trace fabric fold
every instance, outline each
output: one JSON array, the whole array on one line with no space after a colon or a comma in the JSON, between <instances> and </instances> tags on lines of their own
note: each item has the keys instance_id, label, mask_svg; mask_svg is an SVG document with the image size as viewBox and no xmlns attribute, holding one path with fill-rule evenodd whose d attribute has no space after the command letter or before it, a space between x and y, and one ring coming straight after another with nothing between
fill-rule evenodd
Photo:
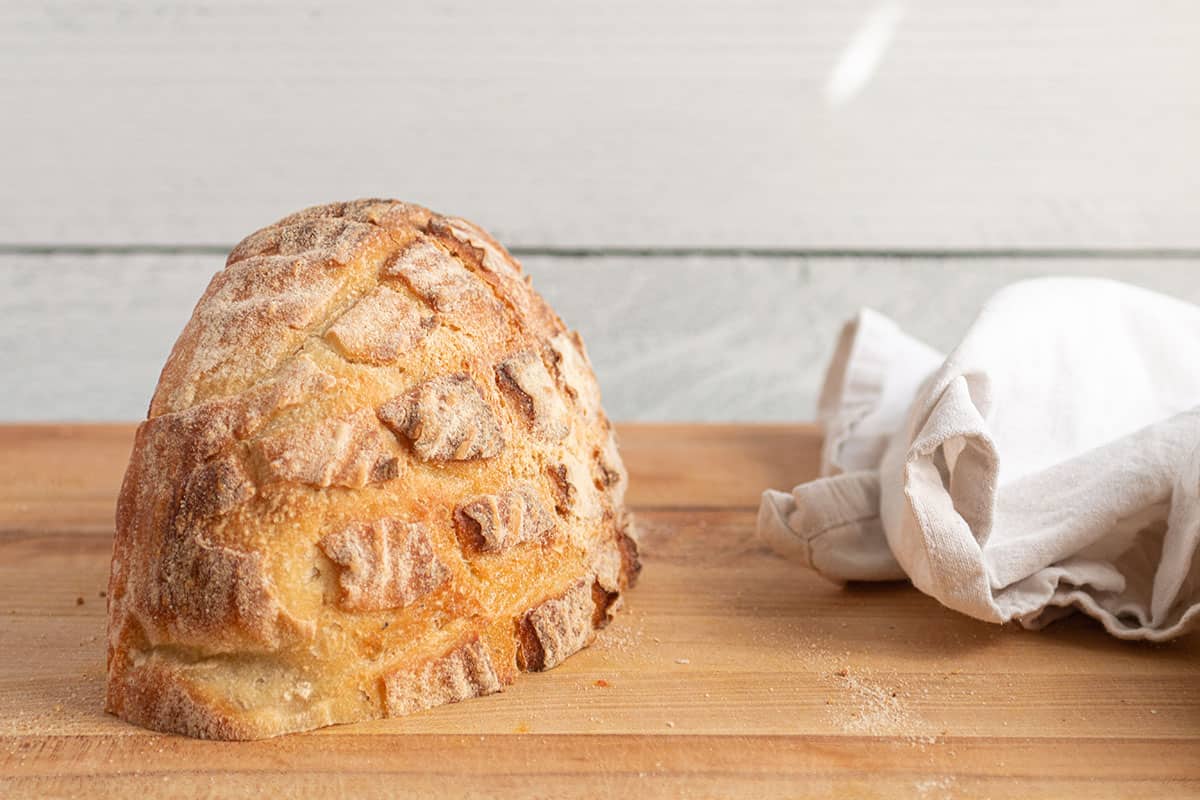
<instances>
[{"instance_id":1,"label":"fabric fold","mask_svg":"<svg viewBox=\"0 0 1200 800\"><path fill-rule=\"evenodd\" d=\"M864 309L843 327L821 391L818 403L818 420L825 432L821 460L821 475L826 476L876 467L894 432L903 422L911 399L921 383L942 363L943 355L902 331L889 319L868 309Z\"/></svg>"},{"instance_id":2,"label":"fabric fold","mask_svg":"<svg viewBox=\"0 0 1200 800\"><path fill-rule=\"evenodd\" d=\"M759 534L778 551L834 581L910 579L916 587L957 611L991 622L1015 621L1037 629L1077 609L1098 619L1110 633L1123 638L1163 640L1180 634L1200 621L1200 325L1200 308L1134 287L1097 279L1041 279L1012 285L991 298L957 347L944 358L875 312L863 311L844 327L822 389L819 416L826 435L820 478L785 492L765 492L759 518Z\"/></svg>"},{"instance_id":3,"label":"fabric fold","mask_svg":"<svg viewBox=\"0 0 1200 800\"><path fill-rule=\"evenodd\" d=\"M865 471L829 477L798 486L790 494L769 490L765 492L760 506L758 529L763 540L779 553L793 559L835 582L905 579L906 575L891 553L879 516L879 480L877 472Z\"/></svg>"}]
</instances>

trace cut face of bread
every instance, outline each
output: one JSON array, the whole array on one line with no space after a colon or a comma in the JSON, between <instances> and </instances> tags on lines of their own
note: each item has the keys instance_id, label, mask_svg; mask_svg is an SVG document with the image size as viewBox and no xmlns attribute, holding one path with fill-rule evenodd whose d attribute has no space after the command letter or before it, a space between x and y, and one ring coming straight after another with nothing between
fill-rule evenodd
<instances>
[{"instance_id":1,"label":"cut face of bread","mask_svg":"<svg viewBox=\"0 0 1200 800\"><path fill-rule=\"evenodd\" d=\"M549 670L586 645L611 617L639 570L635 533L623 500L627 479L582 343L532 289L515 260L481 228L397 201L367 200L309 208L245 238L211 282L166 363L146 421L140 425L119 500L109 594L107 710L145 727L205 738L254 739L341 723L410 713L499 691L522 671Z\"/></svg>"}]
</instances>

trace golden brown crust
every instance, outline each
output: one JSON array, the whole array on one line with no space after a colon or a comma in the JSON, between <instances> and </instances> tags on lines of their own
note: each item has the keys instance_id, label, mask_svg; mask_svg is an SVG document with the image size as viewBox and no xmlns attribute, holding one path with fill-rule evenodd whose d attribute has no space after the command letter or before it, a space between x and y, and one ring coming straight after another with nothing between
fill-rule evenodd
<instances>
[{"instance_id":1,"label":"golden brown crust","mask_svg":"<svg viewBox=\"0 0 1200 800\"><path fill-rule=\"evenodd\" d=\"M587 361L582 340L576 332L560 332L548 340L554 364L560 380L566 392L586 414L592 414L598 411L600 403L599 387Z\"/></svg>"},{"instance_id":2,"label":"golden brown crust","mask_svg":"<svg viewBox=\"0 0 1200 800\"><path fill-rule=\"evenodd\" d=\"M496 495L491 494L478 497L456 509L455 521L460 543L464 550L473 553L498 553L522 543L539 540L554 531L556 527L554 518L531 487L522 485Z\"/></svg>"},{"instance_id":3,"label":"golden brown crust","mask_svg":"<svg viewBox=\"0 0 1200 800\"><path fill-rule=\"evenodd\" d=\"M335 486L356 488L397 478L400 469L397 449L369 410L361 409L350 414L322 419L290 429L272 432L260 438L254 449L271 481L297 482L320 488Z\"/></svg>"},{"instance_id":4,"label":"golden brown crust","mask_svg":"<svg viewBox=\"0 0 1200 800\"><path fill-rule=\"evenodd\" d=\"M542 441L557 442L566 436L570 429L570 419L563 399L558 391L554 381L539 355L535 351L528 350L515 354L496 365L497 383L517 407L533 434Z\"/></svg>"},{"instance_id":5,"label":"golden brown crust","mask_svg":"<svg viewBox=\"0 0 1200 800\"><path fill-rule=\"evenodd\" d=\"M563 518L575 518L590 519L601 513L602 506L595 480L589 473L582 460L575 453L565 452L561 461L548 466L547 471L556 500L556 509Z\"/></svg>"},{"instance_id":6,"label":"golden brown crust","mask_svg":"<svg viewBox=\"0 0 1200 800\"><path fill-rule=\"evenodd\" d=\"M429 333L435 324L434 316L420 303L406 294L386 286L381 286L364 296L330 326L324 335L349 361L378 365L394 363L403 354Z\"/></svg>"},{"instance_id":7,"label":"golden brown crust","mask_svg":"<svg viewBox=\"0 0 1200 800\"><path fill-rule=\"evenodd\" d=\"M473 634L438 657L423 660L392 672L384 676L384 702L389 716L404 715L443 704L456 702L501 691L503 685L496 672L485 644L477 635Z\"/></svg>"},{"instance_id":8,"label":"golden brown crust","mask_svg":"<svg viewBox=\"0 0 1200 800\"><path fill-rule=\"evenodd\" d=\"M153 660L139 665L125 664L120 672L111 670L107 690L107 710L146 728L206 739L242 740L256 738L251 727L237 719L235 715L202 697L189 683L183 671L159 660Z\"/></svg>"},{"instance_id":9,"label":"golden brown crust","mask_svg":"<svg viewBox=\"0 0 1200 800\"><path fill-rule=\"evenodd\" d=\"M356 523L324 537L318 544L326 556L338 565L340 593L338 605L346 611L383 610L404 607L435 590L451 576L434 552L424 524L395 519L382 519L371 523Z\"/></svg>"},{"instance_id":10,"label":"golden brown crust","mask_svg":"<svg viewBox=\"0 0 1200 800\"><path fill-rule=\"evenodd\" d=\"M385 265L381 277L402 279L412 290L438 312L467 320L471 314L497 313L498 304L487 284L432 239L422 237L415 240Z\"/></svg>"},{"instance_id":11,"label":"golden brown crust","mask_svg":"<svg viewBox=\"0 0 1200 800\"><path fill-rule=\"evenodd\" d=\"M205 738L246 739L412 711L497 691L521 670L548 669L585 645L616 608L638 570L636 543L623 499L627 481L582 343L531 288L518 263L490 235L471 223L392 200L365 200L308 208L250 235L231 252L226 269L214 277L163 369L147 420L140 426L119 501L110 587L108 710L141 725Z\"/></svg>"},{"instance_id":12,"label":"golden brown crust","mask_svg":"<svg viewBox=\"0 0 1200 800\"><path fill-rule=\"evenodd\" d=\"M552 668L588 644L602 621L611 600L605 590L596 591L597 583L589 577L575 582L559 595L546 600L526 612L517 622L518 664L525 671L540 671Z\"/></svg>"},{"instance_id":13,"label":"golden brown crust","mask_svg":"<svg viewBox=\"0 0 1200 800\"><path fill-rule=\"evenodd\" d=\"M490 458L498 454L505 444L501 426L494 410L487 402L478 386L470 376L463 372L431 379L392 399L379 408L378 416L392 431L406 439L421 460L429 462L464 461Z\"/></svg>"}]
</instances>

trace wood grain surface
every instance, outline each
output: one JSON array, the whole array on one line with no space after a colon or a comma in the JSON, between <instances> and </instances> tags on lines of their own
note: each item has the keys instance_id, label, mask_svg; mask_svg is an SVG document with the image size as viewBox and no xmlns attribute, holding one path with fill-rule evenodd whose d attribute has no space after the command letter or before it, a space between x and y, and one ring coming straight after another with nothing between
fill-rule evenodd
<instances>
[{"instance_id":1,"label":"wood grain surface","mask_svg":"<svg viewBox=\"0 0 1200 800\"><path fill-rule=\"evenodd\" d=\"M1163 646L1118 642L1084 618L1073 618L1039 633L989 625L953 614L903 583L837 588L773 556L753 539L754 508L763 487L786 487L813 474L819 439L807 426L622 425L619 433L632 476L630 497L644 534L645 572L627 608L593 646L546 674L525 676L505 693L400 719L339 727L257 743L201 742L143 731L102 713L104 602L115 495L131 443L132 426L0 426L0 797L103 797L396 796L998 798L1200 796L1200 640L1194 635Z\"/></svg>"},{"instance_id":2,"label":"wood grain surface","mask_svg":"<svg viewBox=\"0 0 1200 800\"><path fill-rule=\"evenodd\" d=\"M0 4L0 103L7 111L0 135L0 242L28 244L231 244L255 226L309 204L370 195L398 196L473 218L514 246L563 247L938 248L1200 248L1200 160L1193 156L1200 129L1200 8L1188 1L1067 0L991 3L980 0L745 0L617 0L403 3L375 0L170 3L68 0Z\"/></svg>"}]
</instances>

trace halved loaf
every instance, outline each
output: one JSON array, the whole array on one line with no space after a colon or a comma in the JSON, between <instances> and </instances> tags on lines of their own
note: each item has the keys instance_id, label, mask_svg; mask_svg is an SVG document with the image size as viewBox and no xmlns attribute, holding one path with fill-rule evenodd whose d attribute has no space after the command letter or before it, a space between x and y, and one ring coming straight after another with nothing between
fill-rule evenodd
<instances>
[{"instance_id":1,"label":"halved loaf","mask_svg":"<svg viewBox=\"0 0 1200 800\"><path fill-rule=\"evenodd\" d=\"M410 712L501 690L521 670L547 670L584 646L610 617L639 570L634 530L623 500L627 477L583 346L531 287L517 262L484 231L468 222L397 201L365 200L310 208L253 234L240 243L208 287L163 369L147 420L141 424L121 491L109 591L107 710L142 726L206 738L249 739Z\"/></svg>"}]
</instances>

